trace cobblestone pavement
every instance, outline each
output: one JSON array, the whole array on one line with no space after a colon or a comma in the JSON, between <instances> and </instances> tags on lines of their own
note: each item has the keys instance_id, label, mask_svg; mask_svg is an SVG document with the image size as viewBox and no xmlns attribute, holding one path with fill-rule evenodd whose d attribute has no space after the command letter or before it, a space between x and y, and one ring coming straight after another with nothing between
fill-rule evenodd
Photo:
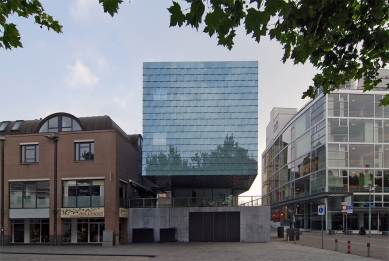
<instances>
[{"instance_id":1,"label":"cobblestone pavement","mask_svg":"<svg viewBox=\"0 0 389 261\"><path fill-rule=\"evenodd\" d=\"M16 245L0 247L0 261L10 260L14 261L27 260L77 260L82 259L82 261L91 260L102 260L157 261L161 260L168 261L182 260L189 261L199 260L204 261L221 260L225 261L234 260L264 260L268 261L275 260L304 260L325 261L329 260L338 261L381 260L389 260L388 255L389 248L388 243L389 237L385 237L380 235L373 235L371 239L371 258L366 257L366 241L366 237L354 235L348 236L341 234L324 236L324 249L321 249L321 233L305 232L300 237L299 241L289 243L283 238L278 238L272 229L271 242L267 243L184 243L180 242L170 243L156 243L128 244L112 247L103 247L100 245L82 245L60 246L56 247L44 245ZM347 240L351 240L351 254L347 254ZM334 251L334 240L336 237L339 241L338 246L338 251Z\"/></svg>"}]
</instances>

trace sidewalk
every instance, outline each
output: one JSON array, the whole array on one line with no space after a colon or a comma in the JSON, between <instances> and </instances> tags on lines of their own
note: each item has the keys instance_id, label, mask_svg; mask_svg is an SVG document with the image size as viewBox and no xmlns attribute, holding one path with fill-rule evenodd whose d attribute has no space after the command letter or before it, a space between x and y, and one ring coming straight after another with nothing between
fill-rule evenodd
<instances>
[{"instance_id":1,"label":"sidewalk","mask_svg":"<svg viewBox=\"0 0 389 261\"><path fill-rule=\"evenodd\" d=\"M328 235L326 230L324 231L323 238L323 249L331 251L335 253L342 253L351 256L357 255L363 257L367 257L367 243L370 243L370 257L382 260L389 260L389 236L384 236L379 233L372 233L371 238L366 235L362 236L358 234L358 231L354 231L353 235L346 235L343 233L337 233L334 235ZM320 249L322 248L322 235L321 231L303 232L300 236L300 240L294 241L287 243L286 237L282 238L277 238L277 229L271 228L271 241L276 242L289 244L293 244ZM350 241L350 251L351 255L347 254L348 250L348 241ZM337 250L335 252L335 239L338 239Z\"/></svg>"}]
</instances>

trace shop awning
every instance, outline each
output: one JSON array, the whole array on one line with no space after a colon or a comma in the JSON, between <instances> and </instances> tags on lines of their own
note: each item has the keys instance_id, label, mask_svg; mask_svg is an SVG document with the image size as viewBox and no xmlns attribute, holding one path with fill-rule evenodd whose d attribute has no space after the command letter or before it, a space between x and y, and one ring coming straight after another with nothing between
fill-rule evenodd
<instances>
[{"instance_id":1,"label":"shop awning","mask_svg":"<svg viewBox=\"0 0 389 261\"><path fill-rule=\"evenodd\" d=\"M140 190L145 192L150 195L154 197L158 196L157 195L156 193L137 183L131 180L129 180L129 183L134 187Z\"/></svg>"}]
</instances>

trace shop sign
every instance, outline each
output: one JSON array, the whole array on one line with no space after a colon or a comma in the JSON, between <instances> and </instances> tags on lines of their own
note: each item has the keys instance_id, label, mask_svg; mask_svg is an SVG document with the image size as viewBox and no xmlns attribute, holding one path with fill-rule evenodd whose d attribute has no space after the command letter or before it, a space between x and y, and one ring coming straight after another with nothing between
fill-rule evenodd
<instances>
[{"instance_id":1,"label":"shop sign","mask_svg":"<svg viewBox=\"0 0 389 261\"><path fill-rule=\"evenodd\" d=\"M97 207L95 208L61 208L61 218L79 218L83 217L87 218L100 217L104 217L104 207Z\"/></svg>"},{"instance_id":2,"label":"shop sign","mask_svg":"<svg viewBox=\"0 0 389 261\"><path fill-rule=\"evenodd\" d=\"M128 218L128 216L129 212L127 208L119 208L119 217L122 218Z\"/></svg>"}]
</instances>

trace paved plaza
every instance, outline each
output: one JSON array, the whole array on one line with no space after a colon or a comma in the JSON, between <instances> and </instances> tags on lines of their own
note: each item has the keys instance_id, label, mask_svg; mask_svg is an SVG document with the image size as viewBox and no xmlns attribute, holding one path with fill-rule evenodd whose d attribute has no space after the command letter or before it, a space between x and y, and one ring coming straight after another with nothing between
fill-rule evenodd
<instances>
[{"instance_id":1,"label":"paved plaza","mask_svg":"<svg viewBox=\"0 0 389 261\"><path fill-rule=\"evenodd\" d=\"M182 260L186 261L199 260L203 261L210 260L306 260L324 261L331 260L337 261L378 260L389 260L389 237L380 235L373 235L370 239L366 236L337 234L324 236L324 249L321 249L321 233L315 232L304 232L299 241L288 242L283 238L278 238L272 229L271 242L267 243L184 243L180 242L172 243L138 243L128 244L112 247L103 247L99 245L73 245L56 247L44 245L17 245L0 247L0 261L13 260L84 260L125 260L136 261L147 260L152 261L162 260L167 261ZM371 257L367 258L366 241L371 243ZM351 254L347 254L347 241L350 241L351 249ZM334 251L335 245L335 239L338 239L338 251Z\"/></svg>"}]
</instances>

